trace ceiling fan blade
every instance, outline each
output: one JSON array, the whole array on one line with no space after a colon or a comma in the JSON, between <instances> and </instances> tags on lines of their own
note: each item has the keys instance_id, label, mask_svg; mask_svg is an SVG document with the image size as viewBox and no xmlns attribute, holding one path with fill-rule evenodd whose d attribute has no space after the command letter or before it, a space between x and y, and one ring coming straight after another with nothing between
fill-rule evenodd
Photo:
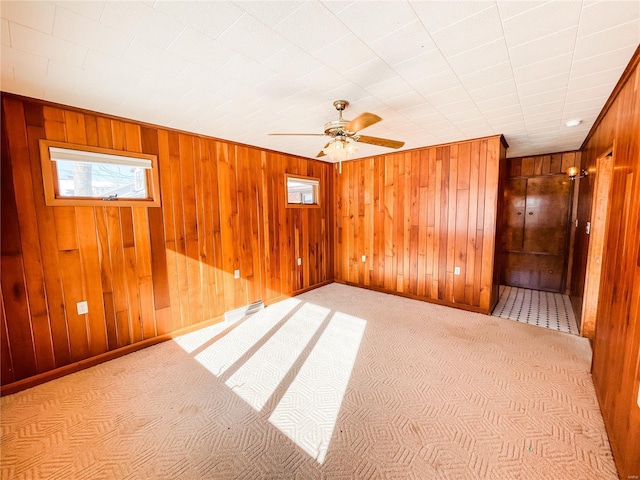
<instances>
[{"instance_id":1,"label":"ceiling fan blade","mask_svg":"<svg viewBox=\"0 0 640 480\"><path fill-rule=\"evenodd\" d=\"M346 124L344 128L352 132L357 132L382 120L382 118L374 114L365 112L357 117Z\"/></svg>"},{"instance_id":2,"label":"ceiling fan blade","mask_svg":"<svg viewBox=\"0 0 640 480\"><path fill-rule=\"evenodd\" d=\"M332 142L328 142L323 148L323 150L320 151L316 157L317 158L321 158L319 157L325 156L324 149L327 148L330 144Z\"/></svg>"},{"instance_id":3,"label":"ceiling fan blade","mask_svg":"<svg viewBox=\"0 0 640 480\"><path fill-rule=\"evenodd\" d=\"M325 134L324 133L320 134L302 133L270 133L267 135L274 136L325 136Z\"/></svg>"},{"instance_id":4,"label":"ceiling fan blade","mask_svg":"<svg viewBox=\"0 0 640 480\"><path fill-rule=\"evenodd\" d=\"M357 142L364 143L396 149L404 146L405 142L403 142L387 139L377 137L365 136L359 136Z\"/></svg>"}]
</instances>

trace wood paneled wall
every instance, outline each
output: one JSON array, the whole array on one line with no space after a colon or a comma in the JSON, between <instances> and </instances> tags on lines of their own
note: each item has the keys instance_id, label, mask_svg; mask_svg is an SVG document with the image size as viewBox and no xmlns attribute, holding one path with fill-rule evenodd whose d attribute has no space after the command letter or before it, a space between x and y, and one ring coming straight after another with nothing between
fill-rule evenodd
<instances>
[{"instance_id":1,"label":"wood paneled wall","mask_svg":"<svg viewBox=\"0 0 640 480\"><path fill-rule=\"evenodd\" d=\"M506 176L505 154L506 148L500 135L481 139L346 162L342 165L342 174L336 174L336 254L335 277L339 281L488 313L497 300L498 291L494 268L495 243L499 174ZM454 275L455 266L460 268L460 275Z\"/></svg>"},{"instance_id":2,"label":"wood paneled wall","mask_svg":"<svg viewBox=\"0 0 640 480\"><path fill-rule=\"evenodd\" d=\"M511 158L507 160L509 174L509 178L522 177L534 177L544 175L566 174L567 169L572 166L580 166L580 152L576 151L570 152L565 152L534 156Z\"/></svg>"},{"instance_id":3,"label":"wood paneled wall","mask_svg":"<svg viewBox=\"0 0 640 480\"><path fill-rule=\"evenodd\" d=\"M640 385L640 65L640 46L582 147L582 166L590 172L589 182L580 185L579 215L590 214L594 182L590 179L596 174L596 160L613 146L613 175L602 262L602 274L597 308L592 371L596 390L621 480L640 476L640 407L637 402ZM584 276L588 238L581 228L576 239L575 265L577 274ZM582 217L581 222L590 218Z\"/></svg>"},{"instance_id":4,"label":"wood paneled wall","mask_svg":"<svg viewBox=\"0 0 640 480\"><path fill-rule=\"evenodd\" d=\"M332 183L332 165L55 105L3 93L2 106L1 319L2 385L6 385L212 319L219 319L224 312L258 300L269 301L333 280ZM37 142L42 138L158 155L162 207L46 207ZM305 209L285 208L284 173L313 176L321 179L321 208ZM76 302L88 300L89 314L77 315ZM235 269L240 269L241 279L234 279Z\"/></svg>"}]
</instances>

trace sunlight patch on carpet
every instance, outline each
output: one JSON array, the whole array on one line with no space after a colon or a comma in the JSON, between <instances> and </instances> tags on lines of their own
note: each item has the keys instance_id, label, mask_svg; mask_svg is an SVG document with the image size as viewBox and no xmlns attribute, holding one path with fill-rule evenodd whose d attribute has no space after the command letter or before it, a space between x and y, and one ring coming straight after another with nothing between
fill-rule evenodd
<instances>
[{"instance_id":1,"label":"sunlight patch on carpet","mask_svg":"<svg viewBox=\"0 0 640 480\"><path fill-rule=\"evenodd\" d=\"M194 358L210 372L216 376L221 375L284 318L302 302L298 299L289 298L258 312L250 317L224 336L198 354Z\"/></svg>"},{"instance_id":2,"label":"sunlight patch on carpet","mask_svg":"<svg viewBox=\"0 0 640 480\"><path fill-rule=\"evenodd\" d=\"M330 312L330 309L309 303L305 303L270 339L224 383L256 410L260 411L294 364Z\"/></svg>"},{"instance_id":3,"label":"sunlight patch on carpet","mask_svg":"<svg viewBox=\"0 0 640 480\"><path fill-rule=\"evenodd\" d=\"M367 321L340 312L336 312L288 389L268 420L290 439L321 464L325 458L344 396L358 352Z\"/></svg>"},{"instance_id":4,"label":"sunlight patch on carpet","mask_svg":"<svg viewBox=\"0 0 640 480\"><path fill-rule=\"evenodd\" d=\"M222 332L231 325L231 323L225 322L221 322L184 335L179 337L174 338L174 342L176 343L184 350L188 353L191 353L196 350Z\"/></svg>"}]
</instances>

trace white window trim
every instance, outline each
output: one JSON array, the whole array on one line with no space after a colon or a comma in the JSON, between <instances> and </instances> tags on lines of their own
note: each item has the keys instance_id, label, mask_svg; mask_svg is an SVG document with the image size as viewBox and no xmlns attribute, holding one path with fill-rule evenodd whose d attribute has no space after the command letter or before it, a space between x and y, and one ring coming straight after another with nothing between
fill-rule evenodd
<instances>
[{"instance_id":1,"label":"white window trim","mask_svg":"<svg viewBox=\"0 0 640 480\"><path fill-rule=\"evenodd\" d=\"M144 206L149 207L161 205L160 198L158 164L156 155L125 151L40 139L39 144L46 206L106 206L110 204L114 206ZM56 162L66 160L78 162L101 163L128 165L145 169L145 173L147 185L147 198L124 198L72 197L59 195Z\"/></svg>"}]
</instances>

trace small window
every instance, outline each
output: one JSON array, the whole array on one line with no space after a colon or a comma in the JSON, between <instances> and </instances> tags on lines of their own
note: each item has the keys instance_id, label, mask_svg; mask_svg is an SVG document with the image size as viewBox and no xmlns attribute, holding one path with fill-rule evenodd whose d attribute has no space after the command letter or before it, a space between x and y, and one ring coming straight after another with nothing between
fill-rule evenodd
<instances>
[{"instance_id":1,"label":"small window","mask_svg":"<svg viewBox=\"0 0 640 480\"><path fill-rule=\"evenodd\" d=\"M301 208L306 207L319 207L319 179L309 177L305 177L286 174L287 207Z\"/></svg>"},{"instance_id":2,"label":"small window","mask_svg":"<svg viewBox=\"0 0 640 480\"><path fill-rule=\"evenodd\" d=\"M108 201L117 202L119 206L156 206L160 204L157 192L158 179L156 163L157 156L107 149L40 140L40 148L46 201L47 205L102 205Z\"/></svg>"}]
</instances>

